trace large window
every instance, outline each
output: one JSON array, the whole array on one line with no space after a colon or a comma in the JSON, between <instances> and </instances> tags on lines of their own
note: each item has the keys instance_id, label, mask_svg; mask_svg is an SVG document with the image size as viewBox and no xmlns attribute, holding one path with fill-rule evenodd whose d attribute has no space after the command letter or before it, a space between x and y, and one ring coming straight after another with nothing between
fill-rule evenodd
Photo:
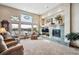
<instances>
[{"instance_id":1,"label":"large window","mask_svg":"<svg viewBox=\"0 0 79 59\"><path fill-rule=\"evenodd\" d=\"M14 35L18 35L19 33L19 24L12 24L12 33L13 37Z\"/></svg>"},{"instance_id":2,"label":"large window","mask_svg":"<svg viewBox=\"0 0 79 59\"><path fill-rule=\"evenodd\" d=\"M17 29L19 24L12 24L12 28L15 29Z\"/></svg>"},{"instance_id":3,"label":"large window","mask_svg":"<svg viewBox=\"0 0 79 59\"><path fill-rule=\"evenodd\" d=\"M25 35L25 33L31 33L32 25L21 24L21 35Z\"/></svg>"},{"instance_id":4,"label":"large window","mask_svg":"<svg viewBox=\"0 0 79 59\"><path fill-rule=\"evenodd\" d=\"M23 35L25 35L25 33L31 33L32 25L32 17L27 15L21 14L21 30L20 34Z\"/></svg>"},{"instance_id":5,"label":"large window","mask_svg":"<svg viewBox=\"0 0 79 59\"><path fill-rule=\"evenodd\" d=\"M19 17L17 16L11 16L11 21L19 21Z\"/></svg>"},{"instance_id":6,"label":"large window","mask_svg":"<svg viewBox=\"0 0 79 59\"><path fill-rule=\"evenodd\" d=\"M32 23L32 17L27 15L22 14L21 17L21 21L24 22L28 22Z\"/></svg>"},{"instance_id":7,"label":"large window","mask_svg":"<svg viewBox=\"0 0 79 59\"><path fill-rule=\"evenodd\" d=\"M13 36L14 35L25 35L25 33L31 33L32 27L32 17L27 15L21 14L21 16L19 17L15 16L11 16L11 20L12 22L11 21L12 28L12 32L11 30ZM35 25L34 27L36 27ZM19 20L19 18L20 18L20 19Z\"/></svg>"},{"instance_id":8,"label":"large window","mask_svg":"<svg viewBox=\"0 0 79 59\"><path fill-rule=\"evenodd\" d=\"M30 25L21 24L21 28L26 29L32 28L32 26Z\"/></svg>"}]
</instances>

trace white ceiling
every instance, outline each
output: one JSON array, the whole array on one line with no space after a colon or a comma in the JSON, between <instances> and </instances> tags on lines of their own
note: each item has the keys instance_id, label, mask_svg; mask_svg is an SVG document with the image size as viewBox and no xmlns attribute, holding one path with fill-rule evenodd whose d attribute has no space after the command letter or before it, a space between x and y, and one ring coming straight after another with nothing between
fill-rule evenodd
<instances>
[{"instance_id":1,"label":"white ceiling","mask_svg":"<svg viewBox=\"0 0 79 59\"><path fill-rule=\"evenodd\" d=\"M23 10L29 12L34 13L39 15L44 13L51 9L52 9L58 5L60 4L58 3L4 3L2 4L8 6L12 7Z\"/></svg>"}]
</instances>

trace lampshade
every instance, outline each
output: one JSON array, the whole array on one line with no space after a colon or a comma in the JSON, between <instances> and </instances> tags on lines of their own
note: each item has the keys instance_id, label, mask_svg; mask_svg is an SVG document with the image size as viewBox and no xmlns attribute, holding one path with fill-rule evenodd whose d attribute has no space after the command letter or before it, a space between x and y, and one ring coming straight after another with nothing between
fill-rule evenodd
<instances>
[{"instance_id":1,"label":"lampshade","mask_svg":"<svg viewBox=\"0 0 79 59\"><path fill-rule=\"evenodd\" d=\"M0 33L5 33L8 32L4 29L6 28L0 28Z\"/></svg>"}]
</instances>

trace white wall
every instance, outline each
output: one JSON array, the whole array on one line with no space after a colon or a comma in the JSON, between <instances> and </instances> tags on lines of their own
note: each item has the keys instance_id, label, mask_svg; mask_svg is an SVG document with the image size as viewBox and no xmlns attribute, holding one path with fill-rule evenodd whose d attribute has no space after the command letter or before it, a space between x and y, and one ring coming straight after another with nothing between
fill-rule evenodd
<instances>
[{"instance_id":1,"label":"white wall","mask_svg":"<svg viewBox=\"0 0 79 59\"><path fill-rule=\"evenodd\" d=\"M72 6L72 25L71 23L72 27L72 32L79 32L79 3L73 3Z\"/></svg>"}]
</instances>

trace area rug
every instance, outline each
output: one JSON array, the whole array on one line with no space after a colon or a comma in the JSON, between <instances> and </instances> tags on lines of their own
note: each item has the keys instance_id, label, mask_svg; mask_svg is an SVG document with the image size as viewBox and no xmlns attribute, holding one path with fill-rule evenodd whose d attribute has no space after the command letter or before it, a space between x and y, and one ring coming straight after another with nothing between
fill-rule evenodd
<instances>
[{"instance_id":1,"label":"area rug","mask_svg":"<svg viewBox=\"0 0 79 59\"><path fill-rule=\"evenodd\" d=\"M32 40L24 39L26 40L22 40L21 39L20 44L22 44L24 48L24 55L79 55L79 50L77 48L77 50L73 48L68 47L60 44L56 42L52 42L48 40Z\"/></svg>"}]
</instances>

